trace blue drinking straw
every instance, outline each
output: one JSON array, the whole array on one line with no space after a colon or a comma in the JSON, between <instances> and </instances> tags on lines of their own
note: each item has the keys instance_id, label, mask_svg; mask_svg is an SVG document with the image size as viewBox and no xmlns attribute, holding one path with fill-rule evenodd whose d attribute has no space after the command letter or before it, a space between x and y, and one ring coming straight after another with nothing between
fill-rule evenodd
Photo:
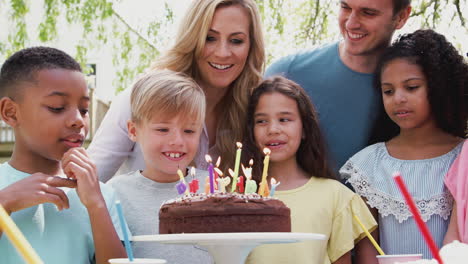
<instances>
[{"instance_id":1,"label":"blue drinking straw","mask_svg":"<svg viewBox=\"0 0 468 264\"><path fill-rule=\"evenodd\" d=\"M123 235L124 237L124 241L125 247L128 257L131 262L133 261L133 254L132 249L130 244L128 235L126 227L126 223L124 217L123 212L120 201L118 199L116 202L116 207L120 222L120 227L121 225Z\"/></svg>"}]
</instances>

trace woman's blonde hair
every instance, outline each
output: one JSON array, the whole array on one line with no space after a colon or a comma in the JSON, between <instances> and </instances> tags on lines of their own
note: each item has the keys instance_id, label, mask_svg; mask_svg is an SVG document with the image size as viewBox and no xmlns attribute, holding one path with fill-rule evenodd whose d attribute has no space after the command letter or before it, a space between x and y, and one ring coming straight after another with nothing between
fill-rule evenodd
<instances>
[{"instance_id":1,"label":"woman's blonde hair","mask_svg":"<svg viewBox=\"0 0 468 264\"><path fill-rule=\"evenodd\" d=\"M235 150L235 141L242 141L246 116L248 99L254 87L258 86L262 79L265 57L263 35L260 15L257 6L253 0L194 0L189 8L187 13L181 22L175 43L171 49L154 63L154 68L159 69L168 69L183 72L190 76L196 80L199 78L196 61L202 54L208 32L210 28L214 14L217 8L221 7L237 5L241 6L249 13L250 19L250 47L246 65L236 80L234 80L224 97L219 103L222 108L216 131L216 147L223 158L222 168L224 171L228 167L233 167Z\"/></svg>"},{"instance_id":2,"label":"woman's blonde hair","mask_svg":"<svg viewBox=\"0 0 468 264\"><path fill-rule=\"evenodd\" d=\"M194 80L183 73L169 70L151 70L137 79L132 88L131 99L131 118L133 122L138 123L151 120L155 115L159 115L169 119L178 116L182 117L184 122L199 124L202 126L205 116L206 100L203 91Z\"/></svg>"}]
</instances>

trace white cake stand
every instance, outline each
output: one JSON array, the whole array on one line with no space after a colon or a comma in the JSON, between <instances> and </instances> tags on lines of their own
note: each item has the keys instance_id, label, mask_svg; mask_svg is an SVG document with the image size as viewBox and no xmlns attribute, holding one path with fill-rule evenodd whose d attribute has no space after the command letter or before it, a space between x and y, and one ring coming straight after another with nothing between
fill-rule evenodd
<instances>
[{"instance_id":1,"label":"white cake stand","mask_svg":"<svg viewBox=\"0 0 468 264\"><path fill-rule=\"evenodd\" d=\"M142 236L133 236L133 241L149 241L172 244L195 244L207 249L213 257L216 264L243 264L251 250L257 246L263 244L293 243L308 240L325 240L326 236L321 234L305 233L299 233L274 232L270 233L205 233L183 234L144 235Z\"/></svg>"}]
</instances>

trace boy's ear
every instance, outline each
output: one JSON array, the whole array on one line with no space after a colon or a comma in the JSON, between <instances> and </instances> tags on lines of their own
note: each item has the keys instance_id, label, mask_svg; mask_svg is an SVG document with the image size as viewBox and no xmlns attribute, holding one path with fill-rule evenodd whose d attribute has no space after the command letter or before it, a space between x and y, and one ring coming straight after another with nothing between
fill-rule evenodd
<instances>
[{"instance_id":1,"label":"boy's ear","mask_svg":"<svg viewBox=\"0 0 468 264\"><path fill-rule=\"evenodd\" d=\"M17 117L17 110L18 104L8 97L4 97L0 99L0 116L3 121L12 127L16 126L18 122Z\"/></svg>"},{"instance_id":2,"label":"boy's ear","mask_svg":"<svg viewBox=\"0 0 468 264\"><path fill-rule=\"evenodd\" d=\"M396 18L397 20L396 29L400 29L403 27L410 16L412 8L411 6L408 6L402 10L398 13Z\"/></svg>"},{"instance_id":3,"label":"boy's ear","mask_svg":"<svg viewBox=\"0 0 468 264\"><path fill-rule=\"evenodd\" d=\"M137 138L136 125L132 120L128 120L127 123L128 135L130 139L134 142L136 142Z\"/></svg>"}]
</instances>

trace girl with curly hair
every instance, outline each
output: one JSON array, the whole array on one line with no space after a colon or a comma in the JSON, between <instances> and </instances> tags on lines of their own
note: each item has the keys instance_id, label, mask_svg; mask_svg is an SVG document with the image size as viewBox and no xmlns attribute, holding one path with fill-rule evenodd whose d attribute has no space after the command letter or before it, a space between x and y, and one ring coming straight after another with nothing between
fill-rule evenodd
<instances>
[{"instance_id":1,"label":"girl with curly hair","mask_svg":"<svg viewBox=\"0 0 468 264\"><path fill-rule=\"evenodd\" d=\"M356 154L341 168L340 173L347 178L354 188L367 202L379 222L378 235L383 251L388 254L401 254L422 253L424 258L432 258L431 253L421 236L410 212L392 176L396 172L400 172L438 246L442 245L449 223L449 219L453 205L453 199L444 183L444 177L462 148L465 136L465 128L467 120L467 102L468 66L463 58L444 36L431 30L419 30L411 34L404 35L385 51L377 67L375 83L382 95L383 108L387 116L378 125L383 141L369 146Z\"/></svg>"}]
</instances>

